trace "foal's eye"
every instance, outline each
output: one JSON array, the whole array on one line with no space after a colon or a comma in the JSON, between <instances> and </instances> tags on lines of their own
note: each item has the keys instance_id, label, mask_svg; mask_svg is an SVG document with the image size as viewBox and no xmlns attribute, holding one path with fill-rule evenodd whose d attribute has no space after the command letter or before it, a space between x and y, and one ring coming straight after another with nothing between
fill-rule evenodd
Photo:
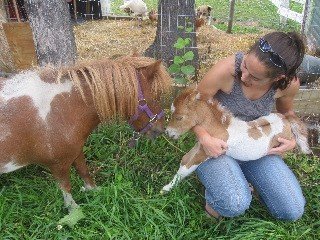
<instances>
[{"instance_id":1,"label":"foal's eye","mask_svg":"<svg viewBox=\"0 0 320 240\"><path fill-rule=\"evenodd\" d=\"M175 119L179 121L183 119L183 116L176 116Z\"/></svg>"}]
</instances>

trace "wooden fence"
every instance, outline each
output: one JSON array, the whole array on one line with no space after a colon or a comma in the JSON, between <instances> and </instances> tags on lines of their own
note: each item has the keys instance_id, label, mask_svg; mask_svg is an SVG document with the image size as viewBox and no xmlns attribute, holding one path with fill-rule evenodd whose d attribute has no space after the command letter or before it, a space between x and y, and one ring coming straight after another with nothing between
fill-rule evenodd
<instances>
[{"instance_id":1,"label":"wooden fence","mask_svg":"<svg viewBox=\"0 0 320 240\"><path fill-rule=\"evenodd\" d=\"M290 19L302 24L304 20L307 16L305 9L310 3L310 1L302 0L271 0L271 1L278 9L278 14L281 16L280 21L283 24L285 24L288 18L289 19ZM294 11L290 9L290 1L292 1L303 5L303 11L300 13Z\"/></svg>"}]
</instances>

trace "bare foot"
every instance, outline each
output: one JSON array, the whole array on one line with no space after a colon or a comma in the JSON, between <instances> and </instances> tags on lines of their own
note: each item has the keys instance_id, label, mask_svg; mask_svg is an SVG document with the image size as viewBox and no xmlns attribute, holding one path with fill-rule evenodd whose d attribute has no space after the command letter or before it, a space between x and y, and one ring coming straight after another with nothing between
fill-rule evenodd
<instances>
[{"instance_id":1,"label":"bare foot","mask_svg":"<svg viewBox=\"0 0 320 240\"><path fill-rule=\"evenodd\" d=\"M251 183L249 183L249 188L251 192L252 196L257 197L255 198L260 199L259 196L258 192L256 191Z\"/></svg>"},{"instance_id":2,"label":"bare foot","mask_svg":"<svg viewBox=\"0 0 320 240\"><path fill-rule=\"evenodd\" d=\"M218 215L220 214L218 213L210 207L208 203L206 201L205 209L206 213L211 217L213 217L217 219L218 219L222 216Z\"/></svg>"}]
</instances>

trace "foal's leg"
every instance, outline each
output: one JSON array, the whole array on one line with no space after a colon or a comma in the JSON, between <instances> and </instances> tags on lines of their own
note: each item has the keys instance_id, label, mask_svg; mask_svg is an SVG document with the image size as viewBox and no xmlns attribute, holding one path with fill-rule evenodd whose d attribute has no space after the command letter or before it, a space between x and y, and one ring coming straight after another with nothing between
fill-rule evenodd
<instances>
[{"instance_id":1,"label":"foal's leg","mask_svg":"<svg viewBox=\"0 0 320 240\"><path fill-rule=\"evenodd\" d=\"M186 177L190 175L191 173L195 171L198 166L199 165L194 165L189 168L188 168L184 165L180 165L180 167L176 174L175 175L172 181L168 184L163 187L161 191L162 194L169 192L175 186L179 183Z\"/></svg>"},{"instance_id":2,"label":"foal's leg","mask_svg":"<svg viewBox=\"0 0 320 240\"><path fill-rule=\"evenodd\" d=\"M202 150L200 150L200 146L198 142L189 152L184 155L181 162L180 167L178 171L171 182L163 187L160 193L164 193L168 192L175 186L185 178L195 171L199 164L205 160L206 159L204 155Z\"/></svg>"},{"instance_id":3,"label":"foal's leg","mask_svg":"<svg viewBox=\"0 0 320 240\"><path fill-rule=\"evenodd\" d=\"M85 184L84 187L85 190L90 190L97 187L90 175L88 168L86 164L85 159L83 152L74 160L73 165L75 168L77 172L84 181Z\"/></svg>"},{"instance_id":4,"label":"foal's leg","mask_svg":"<svg viewBox=\"0 0 320 240\"><path fill-rule=\"evenodd\" d=\"M61 162L56 164L49 167L53 176L58 182L63 195L65 207L69 210L69 212L78 207L71 194L71 190L70 173L70 164L61 166Z\"/></svg>"}]
</instances>

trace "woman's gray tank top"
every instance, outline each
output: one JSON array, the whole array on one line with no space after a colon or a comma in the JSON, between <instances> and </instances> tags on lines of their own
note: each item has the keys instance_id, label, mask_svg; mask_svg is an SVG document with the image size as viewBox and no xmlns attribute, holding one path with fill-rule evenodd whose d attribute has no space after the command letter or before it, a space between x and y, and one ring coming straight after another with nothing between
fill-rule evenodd
<instances>
[{"instance_id":1,"label":"woman's gray tank top","mask_svg":"<svg viewBox=\"0 0 320 240\"><path fill-rule=\"evenodd\" d=\"M263 116L270 114L273 108L275 101L274 97L276 90L272 87L260 98L256 100L250 100L246 98L243 92L241 84L241 71L240 67L244 54L245 53L239 52L235 56L235 77L233 87L231 93L226 93L220 90L216 93L215 97L219 102L236 116L242 120L247 121L251 121Z\"/></svg>"}]
</instances>

